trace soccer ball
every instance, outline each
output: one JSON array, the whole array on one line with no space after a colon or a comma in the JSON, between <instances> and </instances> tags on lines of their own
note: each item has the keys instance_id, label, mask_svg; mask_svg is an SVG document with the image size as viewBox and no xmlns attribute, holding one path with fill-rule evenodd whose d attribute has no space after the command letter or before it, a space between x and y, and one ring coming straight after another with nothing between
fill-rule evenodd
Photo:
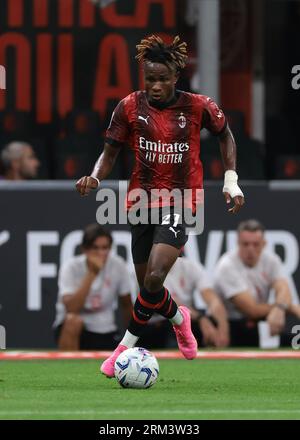
<instances>
[{"instance_id":1,"label":"soccer ball","mask_svg":"<svg viewBox=\"0 0 300 440\"><path fill-rule=\"evenodd\" d=\"M154 355L149 351L141 347L133 347L135 348L130 348L122 352L118 357L115 363L115 377L121 386L127 388L149 388L156 383L159 373L159 365Z\"/></svg>"}]
</instances>

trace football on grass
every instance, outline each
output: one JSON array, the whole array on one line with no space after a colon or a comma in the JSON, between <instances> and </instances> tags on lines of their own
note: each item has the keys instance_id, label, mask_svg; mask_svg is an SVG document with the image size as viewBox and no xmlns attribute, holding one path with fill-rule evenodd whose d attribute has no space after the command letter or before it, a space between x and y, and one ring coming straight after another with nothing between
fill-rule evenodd
<instances>
[{"instance_id":1,"label":"football on grass","mask_svg":"<svg viewBox=\"0 0 300 440\"><path fill-rule=\"evenodd\" d=\"M133 347L135 348L130 348L122 352L118 357L115 363L115 376L120 385L125 388L136 388L143 389L148 388L154 385L158 378L159 372L159 365L154 355L146 349L141 347Z\"/></svg>"}]
</instances>

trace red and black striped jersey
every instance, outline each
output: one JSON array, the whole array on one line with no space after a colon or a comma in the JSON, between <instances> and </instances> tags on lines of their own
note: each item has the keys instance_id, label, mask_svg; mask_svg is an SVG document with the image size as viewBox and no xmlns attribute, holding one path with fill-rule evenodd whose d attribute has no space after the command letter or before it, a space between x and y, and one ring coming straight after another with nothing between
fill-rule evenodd
<instances>
[{"instance_id":1,"label":"red and black striped jersey","mask_svg":"<svg viewBox=\"0 0 300 440\"><path fill-rule=\"evenodd\" d=\"M135 164L129 186L129 191L139 188L148 192L154 189L180 190L189 189L203 189L203 170L200 158L200 129L205 128L217 135L223 131L226 125L225 117L223 112L212 99L206 96L181 91L177 91L177 100L165 108L158 108L150 105L147 99L145 91L138 91L129 95L119 102L112 115L110 123L106 133L106 141L113 145L119 146L127 144L133 149L135 156Z\"/></svg>"}]
</instances>

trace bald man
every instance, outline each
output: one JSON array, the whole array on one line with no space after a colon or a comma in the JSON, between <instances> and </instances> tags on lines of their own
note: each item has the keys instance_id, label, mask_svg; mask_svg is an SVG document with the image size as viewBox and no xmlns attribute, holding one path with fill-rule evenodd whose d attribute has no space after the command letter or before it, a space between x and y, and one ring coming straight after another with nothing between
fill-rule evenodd
<instances>
[{"instance_id":1,"label":"bald man","mask_svg":"<svg viewBox=\"0 0 300 440\"><path fill-rule=\"evenodd\" d=\"M40 164L40 163L35 154L33 149L30 144L23 142L11 142L5 146L1 153L1 161L4 169L3 178L9 180L24 180L36 178Z\"/></svg>"}]
</instances>

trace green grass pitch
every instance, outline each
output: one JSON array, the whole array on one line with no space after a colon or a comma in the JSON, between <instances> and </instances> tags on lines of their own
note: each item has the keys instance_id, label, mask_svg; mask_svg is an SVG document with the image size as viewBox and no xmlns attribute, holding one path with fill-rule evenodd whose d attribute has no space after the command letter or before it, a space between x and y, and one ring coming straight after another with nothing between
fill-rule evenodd
<instances>
[{"instance_id":1,"label":"green grass pitch","mask_svg":"<svg viewBox=\"0 0 300 440\"><path fill-rule=\"evenodd\" d=\"M93 360L6 361L0 361L0 419L102 419L106 420L121 419L168 420L185 419L189 420L212 419L300 419L300 387L299 360L254 360L159 360L160 368L160 376L158 381L152 388L144 390L122 389L114 379L107 379L98 372L99 361Z\"/></svg>"}]
</instances>

